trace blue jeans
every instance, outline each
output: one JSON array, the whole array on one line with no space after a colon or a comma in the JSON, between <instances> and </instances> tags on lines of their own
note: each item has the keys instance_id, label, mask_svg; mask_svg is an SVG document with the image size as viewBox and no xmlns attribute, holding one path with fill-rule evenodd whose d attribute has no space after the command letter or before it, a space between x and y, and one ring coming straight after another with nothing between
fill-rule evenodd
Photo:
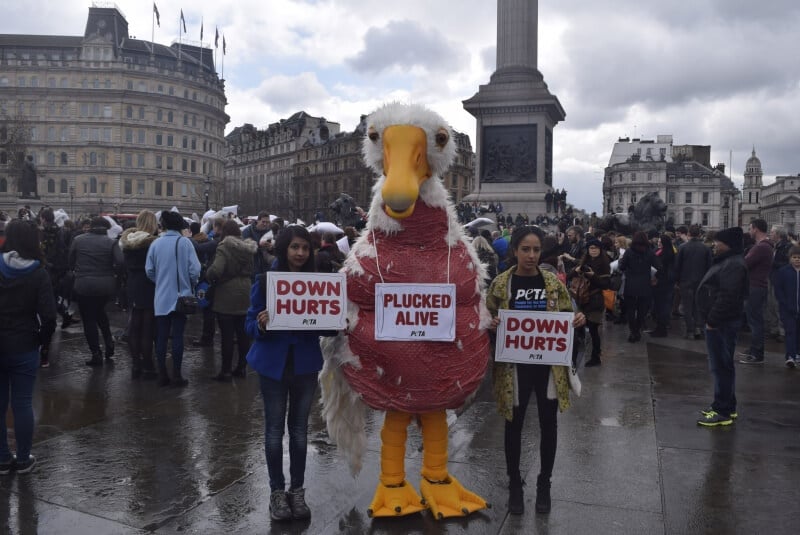
<instances>
[{"instance_id":1,"label":"blue jeans","mask_svg":"<svg viewBox=\"0 0 800 535\"><path fill-rule=\"evenodd\" d=\"M0 358L0 461L6 462L10 460L11 454L8 444L6 417L9 401L11 405L14 418L14 427L17 446L17 457L21 460L27 460L31 451L34 426L34 418L32 404L33 390L40 359L39 350L7 356Z\"/></svg>"},{"instance_id":2,"label":"blue jeans","mask_svg":"<svg viewBox=\"0 0 800 535\"><path fill-rule=\"evenodd\" d=\"M171 335L172 341L173 368L179 372L181 369L184 347L184 332L187 319L185 315L173 311L168 316L155 316L157 329L156 344L156 356L159 367L165 366L168 340Z\"/></svg>"},{"instance_id":3,"label":"blue jeans","mask_svg":"<svg viewBox=\"0 0 800 535\"><path fill-rule=\"evenodd\" d=\"M289 362L280 382L259 374L260 385L264 406L265 428L265 451L271 491L285 490L285 478L283 472L283 443L284 429L287 425L287 399L288 401L288 419L290 474L290 489L303 488L307 449L307 439L308 419L317 383L317 373L294 375Z\"/></svg>"},{"instance_id":4,"label":"blue jeans","mask_svg":"<svg viewBox=\"0 0 800 535\"><path fill-rule=\"evenodd\" d=\"M714 400L712 404L712 409L721 415L728 416L736 410L734 355L737 335L740 327L740 321L733 321L724 324L715 329L705 329L705 337L709 360L709 366L714 382Z\"/></svg>"},{"instance_id":5,"label":"blue jeans","mask_svg":"<svg viewBox=\"0 0 800 535\"><path fill-rule=\"evenodd\" d=\"M751 287L748 296L745 306L745 310L749 327L751 331L751 341L749 350L749 354L760 359L764 357L764 313L767 297L767 288Z\"/></svg>"}]
</instances>

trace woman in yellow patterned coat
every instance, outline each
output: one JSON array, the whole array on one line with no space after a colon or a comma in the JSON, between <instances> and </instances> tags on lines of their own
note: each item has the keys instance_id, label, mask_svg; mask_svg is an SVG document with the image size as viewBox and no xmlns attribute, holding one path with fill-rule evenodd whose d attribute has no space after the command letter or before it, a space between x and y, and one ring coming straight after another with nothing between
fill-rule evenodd
<instances>
[{"instance_id":1,"label":"woman in yellow patterned coat","mask_svg":"<svg viewBox=\"0 0 800 535\"><path fill-rule=\"evenodd\" d=\"M557 444L557 411L569 408L570 367L533 364L515 364L495 362L493 370L494 392L500 414L506 419L504 440L507 470L509 477L509 514L520 514L524 512L523 480L520 473L521 435L528 403L532 394L536 396L540 429L540 456L541 468L537 480L536 513L548 513L550 509L550 482ZM524 226L516 229L511 236L510 249L512 266L494 280L487 293L486 305L493 318L490 329L495 330L499 323L498 310L507 309L536 311L573 312L573 306L567 289L552 273L538 269L544 234L538 227ZM585 316L578 311L572 325L582 327L586 321Z\"/></svg>"}]
</instances>

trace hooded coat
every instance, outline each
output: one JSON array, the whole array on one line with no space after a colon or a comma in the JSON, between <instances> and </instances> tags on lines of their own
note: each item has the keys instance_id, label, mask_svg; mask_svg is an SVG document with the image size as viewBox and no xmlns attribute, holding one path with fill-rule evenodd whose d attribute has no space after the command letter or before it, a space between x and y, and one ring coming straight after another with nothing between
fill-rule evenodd
<instances>
[{"instance_id":1,"label":"hooded coat","mask_svg":"<svg viewBox=\"0 0 800 535\"><path fill-rule=\"evenodd\" d=\"M19 257L15 251L0 254L0 359L7 356L35 351L41 345L49 345L56 323L56 305L50 279L38 260L30 260Z\"/></svg>"},{"instance_id":2,"label":"hooded coat","mask_svg":"<svg viewBox=\"0 0 800 535\"><path fill-rule=\"evenodd\" d=\"M206 278L214 287L213 311L217 313L243 316L247 313L250 303L251 282L254 268L254 255L258 250L258 246L255 241L248 239L244 240L234 236L227 236L217 246L213 261L206 271Z\"/></svg>"},{"instance_id":3,"label":"hooded coat","mask_svg":"<svg viewBox=\"0 0 800 535\"><path fill-rule=\"evenodd\" d=\"M127 280L128 302L134 307L140 309L153 309L154 303L155 284L148 278L145 272L146 259L148 250L151 244L156 240L158 236L133 228L124 231L120 237L119 244L124 256L125 267L127 272Z\"/></svg>"}]
</instances>

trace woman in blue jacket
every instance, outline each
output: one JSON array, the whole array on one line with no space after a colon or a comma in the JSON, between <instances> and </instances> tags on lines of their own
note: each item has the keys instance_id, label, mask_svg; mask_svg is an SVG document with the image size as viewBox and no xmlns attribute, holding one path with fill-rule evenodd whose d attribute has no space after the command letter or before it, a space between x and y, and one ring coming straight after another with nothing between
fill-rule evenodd
<instances>
[{"instance_id":1,"label":"woman in blue jacket","mask_svg":"<svg viewBox=\"0 0 800 535\"><path fill-rule=\"evenodd\" d=\"M773 280L774 292L779 305L779 311L782 323L785 329L785 340L786 358L785 363L788 368L794 368L800 365L800 355L798 355L798 327L800 327L800 246L794 246L789 250L790 263L780 268L775 274Z\"/></svg>"},{"instance_id":2,"label":"woman in blue jacket","mask_svg":"<svg viewBox=\"0 0 800 535\"><path fill-rule=\"evenodd\" d=\"M265 331L269 317L266 308L266 277L261 273L251 288L250 305L246 319L246 329L253 342L247 356L247 362L259 375L264 408L265 426L265 450L270 483L270 515L273 520L305 519L310 517L310 511L304 500L304 475L306 462L308 418L323 362L319 341L319 335L336 334L317 331ZM276 259L273 270L289 272L315 272L315 262L309 232L301 226L289 226L280 232L275 245ZM290 474L289 492L285 491L285 479L283 471L283 437L288 411Z\"/></svg>"}]
</instances>

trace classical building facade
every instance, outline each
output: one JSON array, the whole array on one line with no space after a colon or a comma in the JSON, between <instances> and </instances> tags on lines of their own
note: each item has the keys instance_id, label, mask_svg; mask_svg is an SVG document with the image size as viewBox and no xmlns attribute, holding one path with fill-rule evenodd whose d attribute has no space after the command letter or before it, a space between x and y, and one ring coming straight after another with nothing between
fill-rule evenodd
<instances>
[{"instance_id":1,"label":"classical building facade","mask_svg":"<svg viewBox=\"0 0 800 535\"><path fill-rule=\"evenodd\" d=\"M228 121L224 83L215 72L212 49L187 44L166 46L129 37L127 20L117 7L91 7L83 36L0 35L0 209L11 210L23 202L17 197L21 158L32 156L37 173L38 200L25 199L24 204L44 204L67 209L69 213L131 212L175 206L183 213L204 212L207 196L212 204L221 204L225 155L224 129Z\"/></svg>"},{"instance_id":2,"label":"classical building facade","mask_svg":"<svg viewBox=\"0 0 800 535\"><path fill-rule=\"evenodd\" d=\"M240 214L253 215L262 210L291 220L300 219L310 224L319 212L328 220L334 216L329 210L330 204L343 193L349 195L367 211L371 200L375 174L363 164L361 148L365 132L365 115L353 132L340 132L340 124L299 112L270 126L265 130L259 130L249 123L234 129L227 137L227 160L225 174L227 203L240 205ZM473 189L475 156L468 136L454 131L457 148L456 160L443 178L444 184L450 193L454 202L458 202Z\"/></svg>"},{"instance_id":3,"label":"classical building facade","mask_svg":"<svg viewBox=\"0 0 800 535\"><path fill-rule=\"evenodd\" d=\"M657 193L668 205L668 216L677 225L698 224L709 230L724 228L737 224L739 205L738 201L739 191L725 174L725 164L710 165L710 146L686 145L676 146L672 144L672 136L658 136L657 140L649 140L620 138L614 147L609 165L605 168L603 190L603 214L625 212L647 193Z\"/></svg>"},{"instance_id":4,"label":"classical building facade","mask_svg":"<svg viewBox=\"0 0 800 535\"><path fill-rule=\"evenodd\" d=\"M800 174L795 175L777 176L774 183L763 185L763 172L761 162L754 147L751 156L746 162L741 207L741 225L746 228L752 219L763 218L770 226L780 225L793 234L797 233L800 216Z\"/></svg>"}]
</instances>

